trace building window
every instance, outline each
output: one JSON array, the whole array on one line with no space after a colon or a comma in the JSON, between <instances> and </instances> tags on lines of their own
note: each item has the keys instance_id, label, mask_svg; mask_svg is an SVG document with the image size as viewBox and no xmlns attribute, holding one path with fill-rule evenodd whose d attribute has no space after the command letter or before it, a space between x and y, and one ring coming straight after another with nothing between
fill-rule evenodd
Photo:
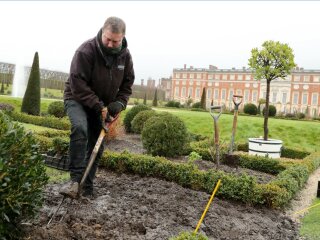
<instances>
[{"instance_id":1,"label":"building window","mask_svg":"<svg viewBox=\"0 0 320 240\"><path fill-rule=\"evenodd\" d=\"M266 99L266 92L263 92L263 99Z\"/></svg>"},{"instance_id":2,"label":"building window","mask_svg":"<svg viewBox=\"0 0 320 240\"><path fill-rule=\"evenodd\" d=\"M277 94L278 93L274 92L272 94L272 103L276 103L277 99Z\"/></svg>"},{"instance_id":3,"label":"building window","mask_svg":"<svg viewBox=\"0 0 320 240\"><path fill-rule=\"evenodd\" d=\"M236 91L236 95L240 95L241 96L242 95L242 91L243 90L239 89Z\"/></svg>"},{"instance_id":4,"label":"building window","mask_svg":"<svg viewBox=\"0 0 320 240\"><path fill-rule=\"evenodd\" d=\"M182 78L185 78L183 79L187 78L187 74L185 72L182 76Z\"/></svg>"},{"instance_id":5,"label":"building window","mask_svg":"<svg viewBox=\"0 0 320 240\"><path fill-rule=\"evenodd\" d=\"M189 94L188 92L188 97L192 98L193 96L193 88L189 88L189 92L188 90Z\"/></svg>"},{"instance_id":6,"label":"building window","mask_svg":"<svg viewBox=\"0 0 320 240\"><path fill-rule=\"evenodd\" d=\"M257 102L257 94L258 96L257 91L253 91L252 94L252 102Z\"/></svg>"},{"instance_id":7,"label":"building window","mask_svg":"<svg viewBox=\"0 0 320 240\"><path fill-rule=\"evenodd\" d=\"M246 80L251 80L251 75L246 75L245 81Z\"/></svg>"},{"instance_id":8,"label":"building window","mask_svg":"<svg viewBox=\"0 0 320 240\"><path fill-rule=\"evenodd\" d=\"M312 93L312 105L317 105L318 103L318 93Z\"/></svg>"},{"instance_id":9,"label":"building window","mask_svg":"<svg viewBox=\"0 0 320 240\"><path fill-rule=\"evenodd\" d=\"M215 89L214 92L214 98L217 99L219 98L219 89Z\"/></svg>"},{"instance_id":10,"label":"building window","mask_svg":"<svg viewBox=\"0 0 320 240\"><path fill-rule=\"evenodd\" d=\"M225 100L226 98L226 89L222 89L221 92L221 100Z\"/></svg>"},{"instance_id":11,"label":"building window","mask_svg":"<svg viewBox=\"0 0 320 240\"><path fill-rule=\"evenodd\" d=\"M194 74L190 74L190 79L193 79L194 78Z\"/></svg>"},{"instance_id":12,"label":"building window","mask_svg":"<svg viewBox=\"0 0 320 240\"><path fill-rule=\"evenodd\" d=\"M193 81L191 79L189 82L189 85L192 85L193 83Z\"/></svg>"},{"instance_id":13,"label":"building window","mask_svg":"<svg viewBox=\"0 0 320 240\"><path fill-rule=\"evenodd\" d=\"M196 88L196 98L200 98L200 88Z\"/></svg>"},{"instance_id":14,"label":"building window","mask_svg":"<svg viewBox=\"0 0 320 240\"><path fill-rule=\"evenodd\" d=\"M298 104L299 93L294 93L293 96L293 104Z\"/></svg>"},{"instance_id":15,"label":"building window","mask_svg":"<svg viewBox=\"0 0 320 240\"><path fill-rule=\"evenodd\" d=\"M310 76L304 76L304 82L309 82L310 80Z\"/></svg>"},{"instance_id":16,"label":"building window","mask_svg":"<svg viewBox=\"0 0 320 240\"><path fill-rule=\"evenodd\" d=\"M230 80L235 80L235 75L233 74L230 75Z\"/></svg>"},{"instance_id":17,"label":"building window","mask_svg":"<svg viewBox=\"0 0 320 240\"><path fill-rule=\"evenodd\" d=\"M249 100L249 90L245 90L244 93L244 102L248 102Z\"/></svg>"},{"instance_id":18,"label":"building window","mask_svg":"<svg viewBox=\"0 0 320 240\"><path fill-rule=\"evenodd\" d=\"M215 74L215 80L220 80L220 74Z\"/></svg>"},{"instance_id":19,"label":"building window","mask_svg":"<svg viewBox=\"0 0 320 240\"><path fill-rule=\"evenodd\" d=\"M319 82L320 76L313 76L313 82Z\"/></svg>"},{"instance_id":20,"label":"building window","mask_svg":"<svg viewBox=\"0 0 320 240\"><path fill-rule=\"evenodd\" d=\"M180 74L178 73L176 73L175 76L176 78L180 78Z\"/></svg>"},{"instance_id":21,"label":"building window","mask_svg":"<svg viewBox=\"0 0 320 240\"><path fill-rule=\"evenodd\" d=\"M234 93L233 89L232 91L231 89L229 92L229 100L232 101Z\"/></svg>"},{"instance_id":22,"label":"building window","mask_svg":"<svg viewBox=\"0 0 320 240\"><path fill-rule=\"evenodd\" d=\"M201 73L200 73L198 74L197 75L197 79L201 79Z\"/></svg>"},{"instance_id":23,"label":"building window","mask_svg":"<svg viewBox=\"0 0 320 240\"><path fill-rule=\"evenodd\" d=\"M307 104L308 94L307 93L303 93L302 98L302 104L305 105Z\"/></svg>"},{"instance_id":24,"label":"building window","mask_svg":"<svg viewBox=\"0 0 320 240\"><path fill-rule=\"evenodd\" d=\"M186 85L186 81L184 79L182 82L182 85Z\"/></svg>"},{"instance_id":25,"label":"building window","mask_svg":"<svg viewBox=\"0 0 320 240\"><path fill-rule=\"evenodd\" d=\"M200 81L197 81L196 84L198 86L200 86Z\"/></svg>"},{"instance_id":26,"label":"building window","mask_svg":"<svg viewBox=\"0 0 320 240\"><path fill-rule=\"evenodd\" d=\"M294 80L295 82L299 82L300 80L300 76L294 76Z\"/></svg>"},{"instance_id":27,"label":"building window","mask_svg":"<svg viewBox=\"0 0 320 240\"><path fill-rule=\"evenodd\" d=\"M287 102L287 94L288 93L284 92L282 94L282 104L286 104Z\"/></svg>"},{"instance_id":28,"label":"building window","mask_svg":"<svg viewBox=\"0 0 320 240\"><path fill-rule=\"evenodd\" d=\"M227 80L227 75L225 74L222 75L222 80Z\"/></svg>"},{"instance_id":29,"label":"building window","mask_svg":"<svg viewBox=\"0 0 320 240\"><path fill-rule=\"evenodd\" d=\"M210 89L208 89L207 92L207 99L211 99L211 94L212 90Z\"/></svg>"},{"instance_id":30,"label":"building window","mask_svg":"<svg viewBox=\"0 0 320 240\"><path fill-rule=\"evenodd\" d=\"M243 75L242 74L238 74L237 77L238 80L243 80Z\"/></svg>"},{"instance_id":31,"label":"building window","mask_svg":"<svg viewBox=\"0 0 320 240\"><path fill-rule=\"evenodd\" d=\"M175 87L175 96L178 97L179 97L179 87Z\"/></svg>"},{"instance_id":32,"label":"building window","mask_svg":"<svg viewBox=\"0 0 320 240\"><path fill-rule=\"evenodd\" d=\"M182 97L186 97L186 88L184 87L182 87L182 91L181 95Z\"/></svg>"},{"instance_id":33,"label":"building window","mask_svg":"<svg viewBox=\"0 0 320 240\"><path fill-rule=\"evenodd\" d=\"M209 80L212 80L213 79L213 75L211 74L209 74L208 77Z\"/></svg>"}]
</instances>

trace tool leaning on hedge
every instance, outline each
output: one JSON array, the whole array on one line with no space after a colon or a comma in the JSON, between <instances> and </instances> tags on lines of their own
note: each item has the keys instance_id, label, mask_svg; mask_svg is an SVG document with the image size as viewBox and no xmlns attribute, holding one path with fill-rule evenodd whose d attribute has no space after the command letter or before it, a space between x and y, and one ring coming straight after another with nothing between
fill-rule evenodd
<instances>
[{"instance_id":1,"label":"tool leaning on hedge","mask_svg":"<svg viewBox=\"0 0 320 240\"><path fill-rule=\"evenodd\" d=\"M94 147L89 159L88 164L83 175L79 184L75 184L73 188L69 193L70 194L59 193L63 195L63 198L59 204L56 211L54 213L51 217L47 225L48 227L52 220L58 212L61 206L66 198L74 199L78 199L81 195L81 191L90 171L98 153L102 143L109 131L110 126L116 121L120 114L119 113L114 117L112 117L108 114L107 115L105 119L103 117L102 122L102 128L99 136ZM108 109L106 107L102 110L107 112L108 113Z\"/></svg>"}]
</instances>

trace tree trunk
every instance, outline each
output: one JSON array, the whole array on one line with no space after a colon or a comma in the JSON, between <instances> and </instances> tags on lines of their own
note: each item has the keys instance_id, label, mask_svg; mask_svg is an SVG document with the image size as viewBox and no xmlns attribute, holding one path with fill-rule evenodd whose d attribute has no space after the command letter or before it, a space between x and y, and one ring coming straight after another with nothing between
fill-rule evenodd
<instances>
[{"instance_id":1,"label":"tree trunk","mask_svg":"<svg viewBox=\"0 0 320 240\"><path fill-rule=\"evenodd\" d=\"M269 103L270 87L270 82L272 81L268 80L267 81L266 101L265 107L264 120L264 140L267 141L268 139L268 124L269 108Z\"/></svg>"}]
</instances>

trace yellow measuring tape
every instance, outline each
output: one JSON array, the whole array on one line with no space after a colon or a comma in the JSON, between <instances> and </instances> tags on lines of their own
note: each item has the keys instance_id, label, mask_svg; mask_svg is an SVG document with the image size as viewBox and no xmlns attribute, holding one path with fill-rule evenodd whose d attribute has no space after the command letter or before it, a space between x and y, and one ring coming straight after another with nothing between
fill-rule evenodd
<instances>
[{"instance_id":1,"label":"yellow measuring tape","mask_svg":"<svg viewBox=\"0 0 320 240\"><path fill-rule=\"evenodd\" d=\"M208 211L210 205L214 197L214 196L218 189L220 185L221 181L221 179L219 179L215 188L211 196L203 213L200 219L194 232L196 234L205 216L207 211Z\"/></svg>"},{"instance_id":2,"label":"yellow measuring tape","mask_svg":"<svg viewBox=\"0 0 320 240\"><path fill-rule=\"evenodd\" d=\"M320 205L320 203L318 203L314 205L304 209L298 211L294 213L293 214L293 215L298 214L302 212L317 206Z\"/></svg>"}]
</instances>

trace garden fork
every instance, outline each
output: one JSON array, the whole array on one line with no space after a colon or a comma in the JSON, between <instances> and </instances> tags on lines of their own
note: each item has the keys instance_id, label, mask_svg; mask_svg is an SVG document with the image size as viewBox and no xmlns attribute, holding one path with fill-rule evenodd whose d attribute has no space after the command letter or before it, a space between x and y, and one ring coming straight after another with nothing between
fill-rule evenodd
<instances>
[{"instance_id":1,"label":"garden fork","mask_svg":"<svg viewBox=\"0 0 320 240\"><path fill-rule=\"evenodd\" d=\"M215 155L215 159L218 166L219 166L220 162L220 157L219 140L219 135L218 120L222 112L222 106L211 106L210 109L210 114L212 117L214 121L214 138L216 154ZM214 112L214 110L219 110L219 112Z\"/></svg>"},{"instance_id":2,"label":"garden fork","mask_svg":"<svg viewBox=\"0 0 320 240\"><path fill-rule=\"evenodd\" d=\"M237 125L237 121L238 111L239 106L242 102L242 100L243 96L237 95L233 95L233 102L235 107L234 108L234 114L233 123L232 132L231 141L230 145L229 154L231 154L233 153L234 141Z\"/></svg>"}]
</instances>

